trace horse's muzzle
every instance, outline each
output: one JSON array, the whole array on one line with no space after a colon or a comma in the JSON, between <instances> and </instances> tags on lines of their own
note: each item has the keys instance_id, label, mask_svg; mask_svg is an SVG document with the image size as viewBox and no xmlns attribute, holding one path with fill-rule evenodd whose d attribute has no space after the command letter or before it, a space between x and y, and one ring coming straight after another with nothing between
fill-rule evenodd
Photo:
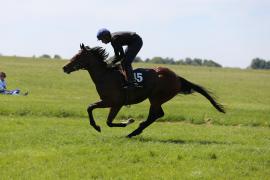
<instances>
[{"instance_id":1,"label":"horse's muzzle","mask_svg":"<svg viewBox=\"0 0 270 180\"><path fill-rule=\"evenodd\" d=\"M68 70L67 66L64 66L63 69L64 73L69 74L70 74L71 71Z\"/></svg>"}]
</instances>

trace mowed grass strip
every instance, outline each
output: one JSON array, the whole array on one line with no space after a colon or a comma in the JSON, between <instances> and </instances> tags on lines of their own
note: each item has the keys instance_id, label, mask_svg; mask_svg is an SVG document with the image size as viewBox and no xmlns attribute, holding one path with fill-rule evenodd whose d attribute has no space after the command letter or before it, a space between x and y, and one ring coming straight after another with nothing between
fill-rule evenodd
<instances>
[{"instance_id":1,"label":"mowed grass strip","mask_svg":"<svg viewBox=\"0 0 270 180\"><path fill-rule=\"evenodd\" d=\"M170 101L163 105L165 116L159 121L184 121L197 124L209 123L225 125L237 125L260 126L270 127L270 71L252 70L246 70L227 68L215 68L168 65L140 64L134 63L134 67L144 67L149 68L161 66L166 66L172 69L179 75L212 91L216 95L219 102L225 105L227 112L225 115L216 111L206 98L197 93L190 95L179 95ZM87 117L86 109L88 105L100 100L94 85L86 71L78 71L69 75L63 74L62 67L67 61L11 57L0 57L0 69L8 74L8 88L19 88L23 91L30 91L29 97L21 97L1 96L0 111L0 115L5 116L12 115L25 116L29 115L51 117ZM126 118L132 116L138 119L143 119L147 117L149 105L147 100L142 103L132 106L131 109L123 108L119 113L118 118ZM95 113L103 119L107 117L107 110L96 110Z\"/></svg>"},{"instance_id":2,"label":"mowed grass strip","mask_svg":"<svg viewBox=\"0 0 270 180\"><path fill-rule=\"evenodd\" d=\"M0 143L0 169L1 179L112 179L179 179L194 178L217 179L237 179L241 178L262 179L268 179L270 175L270 132L268 127L255 127L200 125L195 125L184 123L155 123L140 136L130 139L124 137L138 126L139 121L125 128L108 128L103 120L98 122L102 128L102 133L98 133L91 127L86 119L55 118L37 117L15 117L11 116L1 120Z\"/></svg>"}]
</instances>

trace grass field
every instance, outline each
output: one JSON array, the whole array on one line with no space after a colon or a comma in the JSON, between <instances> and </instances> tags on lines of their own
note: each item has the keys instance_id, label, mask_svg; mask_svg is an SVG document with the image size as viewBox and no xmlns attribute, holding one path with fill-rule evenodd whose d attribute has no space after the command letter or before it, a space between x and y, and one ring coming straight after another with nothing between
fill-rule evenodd
<instances>
[{"instance_id":1,"label":"grass field","mask_svg":"<svg viewBox=\"0 0 270 180\"><path fill-rule=\"evenodd\" d=\"M180 95L164 105L165 116L145 130L142 135L131 139L124 138L147 116L149 105L148 101L121 110L117 117L118 120L124 120L133 116L137 122L125 128L110 128L105 125L108 109L98 109L93 112L97 124L101 125L102 132L98 133L89 126L86 109L89 104L98 100L98 96L87 72L81 71L68 75L62 73L62 66L67 62L63 61L8 57L0 57L0 71L5 71L7 75L8 87L12 89L17 87L24 91L30 91L29 96L0 96L0 179L247 179L270 179L270 71L245 70L226 68L214 68L179 66L167 66L183 77L212 91L218 96L218 100L226 106L227 111L225 115L217 112L205 98L198 94L184 96ZM135 67L155 67L158 65L148 64L135 64Z\"/></svg>"}]
</instances>

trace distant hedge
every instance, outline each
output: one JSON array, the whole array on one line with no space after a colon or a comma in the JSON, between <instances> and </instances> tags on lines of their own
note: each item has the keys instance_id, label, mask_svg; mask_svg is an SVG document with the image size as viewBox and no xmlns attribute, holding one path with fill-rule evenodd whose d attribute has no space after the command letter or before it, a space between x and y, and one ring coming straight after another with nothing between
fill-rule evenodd
<instances>
[{"instance_id":1,"label":"distant hedge","mask_svg":"<svg viewBox=\"0 0 270 180\"><path fill-rule=\"evenodd\" d=\"M270 61L267 61L263 59L259 58L254 58L251 63L250 68L255 69L270 69Z\"/></svg>"},{"instance_id":2,"label":"distant hedge","mask_svg":"<svg viewBox=\"0 0 270 180\"><path fill-rule=\"evenodd\" d=\"M212 60L196 58L192 59L193 58L188 58L177 60L172 59L174 58L168 58L156 57L151 58L153 59L146 58L148 59L143 60L139 57L136 57L134 61L135 62L141 62L157 64L166 64L183 65L187 65L200 66L217 67L221 67L223 66L217 63ZM110 56L109 61L113 59L115 57L111 57Z\"/></svg>"},{"instance_id":3,"label":"distant hedge","mask_svg":"<svg viewBox=\"0 0 270 180\"><path fill-rule=\"evenodd\" d=\"M46 54L43 55L39 57L42 58L52 59L52 57L50 55ZM53 59L61 59L61 56L56 54L57 55L54 55Z\"/></svg>"}]
</instances>

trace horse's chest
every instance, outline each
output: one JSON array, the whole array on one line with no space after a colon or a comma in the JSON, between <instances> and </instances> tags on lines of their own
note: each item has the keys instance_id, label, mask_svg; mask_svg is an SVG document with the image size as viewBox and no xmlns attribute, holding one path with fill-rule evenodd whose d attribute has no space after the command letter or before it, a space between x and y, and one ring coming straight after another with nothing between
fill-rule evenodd
<instances>
[{"instance_id":1,"label":"horse's chest","mask_svg":"<svg viewBox=\"0 0 270 180\"><path fill-rule=\"evenodd\" d=\"M97 91L101 99L107 99L111 97L117 96L119 94L119 90L118 92L115 87L114 89L111 85L107 84L100 84L96 86Z\"/></svg>"}]
</instances>

